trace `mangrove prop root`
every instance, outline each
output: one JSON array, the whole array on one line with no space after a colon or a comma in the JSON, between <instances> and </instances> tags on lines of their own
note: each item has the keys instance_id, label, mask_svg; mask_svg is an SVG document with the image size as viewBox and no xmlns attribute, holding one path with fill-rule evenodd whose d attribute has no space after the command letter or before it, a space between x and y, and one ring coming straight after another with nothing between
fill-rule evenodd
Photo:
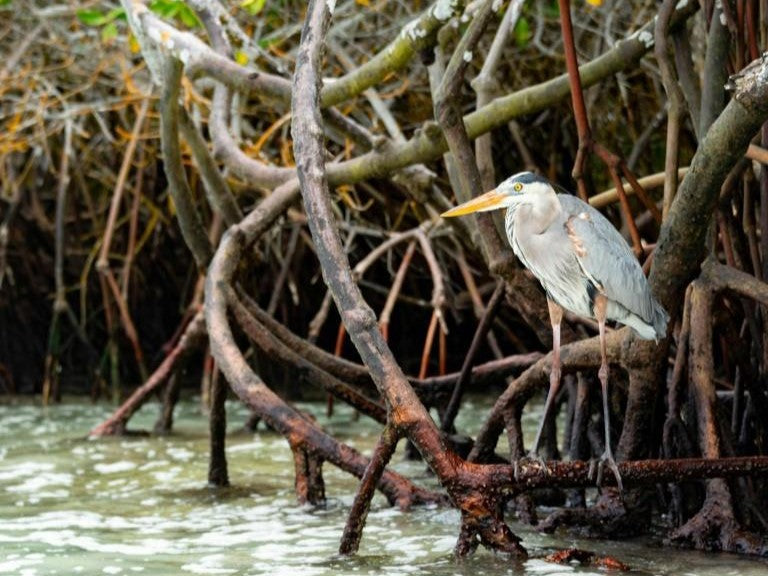
<instances>
[{"instance_id":1,"label":"mangrove prop root","mask_svg":"<svg viewBox=\"0 0 768 576\"><path fill-rule=\"evenodd\" d=\"M93 437L101 436L118 435L125 433L127 422L132 416L147 400L151 394L167 381L184 355L200 344L206 332L203 314L199 312L190 322L176 345L149 378L106 420L92 429L89 435Z\"/></svg>"},{"instance_id":2,"label":"mangrove prop root","mask_svg":"<svg viewBox=\"0 0 768 576\"><path fill-rule=\"evenodd\" d=\"M685 524L671 533L667 542L674 545L709 551L720 551L735 552L768 557L768 537L755 534L742 529L734 517L732 497L726 482L720 478L708 481L706 498L702 509Z\"/></svg>"}]
</instances>

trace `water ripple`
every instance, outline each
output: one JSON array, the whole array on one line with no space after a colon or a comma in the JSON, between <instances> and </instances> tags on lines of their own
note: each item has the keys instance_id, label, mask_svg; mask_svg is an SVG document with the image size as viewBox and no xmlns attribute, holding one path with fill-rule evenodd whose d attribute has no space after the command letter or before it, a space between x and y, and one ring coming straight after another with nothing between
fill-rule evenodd
<instances>
[{"instance_id":1,"label":"water ripple","mask_svg":"<svg viewBox=\"0 0 768 576\"><path fill-rule=\"evenodd\" d=\"M227 449L231 488L219 490L206 489L208 453L206 428L197 403L187 402L179 405L176 434L162 438L148 437L84 440L88 431L109 409L88 404L51 407L43 411L33 406L0 406L0 574L28 576L87 574L143 574L161 576L180 574L303 576L369 575L472 576L601 574L587 569L553 565L535 557L522 565L481 549L471 558L458 563L452 556L460 520L457 510L422 507L407 514L388 506L382 496L375 497L358 555L344 559L335 555L358 481L328 464L323 469L329 497L326 507L298 506L293 495L293 458L282 437L267 431L233 434L228 438ZM765 575L766 564L746 559L677 551L672 555L649 549L644 543L583 542L542 535L517 525L514 529L535 555L544 556L549 549L574 545L621 558L645 574L713 576L721 574ZM369 453L378 435L377 424L363 420L352 423L353 411L341 405L332 420L318 407L301 405L314 412L319 424L345 437L360 450ZM406 462L397 454L393 467L424 485L434 486L435 479L425 474L423 463ZM157 406L145 406L130 425L151 430ZM249 415L239 404L231 404L229 418L234 432ZM480 415L461 411L465 422Z\"/></svg>"}]
</instances>

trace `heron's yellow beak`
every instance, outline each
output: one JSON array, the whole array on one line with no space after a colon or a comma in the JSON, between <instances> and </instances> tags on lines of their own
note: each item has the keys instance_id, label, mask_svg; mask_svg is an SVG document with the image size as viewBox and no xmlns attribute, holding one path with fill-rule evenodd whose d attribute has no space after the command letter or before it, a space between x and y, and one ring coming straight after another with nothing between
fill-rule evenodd
<instances>
[{"instance_id":1,"label":"heron's yellow beak","mask_svg":"<svg viewBox=\"0 0 768 576\"><path fill-rule=\"evenodd\" d=\"M464 215L480 211L486 211L504 207L503 201L506 195L494 189L447 211L441 214L441 217L452 217Z\"/></svg>"}]
</instances>

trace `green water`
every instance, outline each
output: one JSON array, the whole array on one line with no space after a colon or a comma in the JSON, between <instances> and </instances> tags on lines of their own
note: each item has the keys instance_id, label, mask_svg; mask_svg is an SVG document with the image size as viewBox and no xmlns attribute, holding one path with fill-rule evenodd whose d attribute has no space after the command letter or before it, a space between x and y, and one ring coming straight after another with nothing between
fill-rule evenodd
<instances>
[{"instance_id":1,"label":"green water","mask_svg":"<svg viewBox=\"0 0 768 576\"><path fill-rule=\"evenodd\" d=\"M25 576L88 574L156 575L209 574L319 576L342 574L500 575L505 574L600 574L605 572L547 563L541 558L555 549L574 545L621 559L641 575L768 575L768 563L729 555L702 554L656 547L646 541L628 542L577 541L563 534L558 537L541 535L524 526L512 526L533 557L522 564L484 550L460 562L451 555L458 527L458 513L449 509L418 509L407 514L388 507L382 496L375 499L358 556L342 560L335 554L357 481L326 464L325 475L328 504L323 510L295 504L291 453L281 436L262 430L255 434L238 431L247 414L235 401L229 405L230 434L227 449L232 488L221 490L206 489L207 447L206 423L196 403L189 401L179 405L174 434L168 438L143 437L97 440L84 440L89 429L109 414L109 407L73 402L44 409L29 405L0 405L0 573ZM375 443L377 426L341 407L330 421L322 413L322 407L306 406L333 433L366 452ZM422 465L396 459L395 468L426 486L433 482ZM475 430L486 407L467 406L459 423L466 429ZM155 405L146 407L131 421L131 427L150 429L158 410Z\"/></svg>"}]
</instances>

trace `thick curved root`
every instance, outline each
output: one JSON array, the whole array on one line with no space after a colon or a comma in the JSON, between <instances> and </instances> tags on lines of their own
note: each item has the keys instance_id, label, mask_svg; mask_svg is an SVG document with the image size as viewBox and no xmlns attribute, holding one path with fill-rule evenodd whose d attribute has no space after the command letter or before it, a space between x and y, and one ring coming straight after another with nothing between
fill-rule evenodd
<instances>
[{"instance_id":1,"label":"thick curved root","mask_svg":"<svg viewBox=\"0 0 768 576\"><path fill-rule=\"evenodd\" d=\"M683 525L671 533L667 543L674 545L708 551L724 551L768 557L768 538L742 529L734 516L730 490L723 479L715 479L708 482L706 499L700 511Z\"/></svg>"}]
</instances>

